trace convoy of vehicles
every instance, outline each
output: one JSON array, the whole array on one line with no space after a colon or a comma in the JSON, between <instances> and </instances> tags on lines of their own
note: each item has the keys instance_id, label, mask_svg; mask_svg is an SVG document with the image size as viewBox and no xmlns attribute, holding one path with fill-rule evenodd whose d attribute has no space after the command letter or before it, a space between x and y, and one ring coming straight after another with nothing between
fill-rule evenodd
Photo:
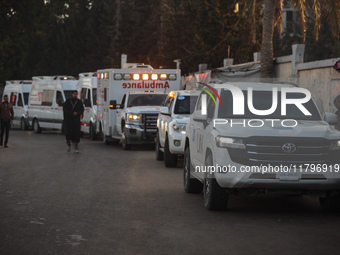
<instances>
[{"instance_id":1,"label":"convoy of vehicles","mask_svg":"<svg viewBox=\"0 0 340 255\"><path fill-rule=\"evenodd\" d=\"M340 203L340 132L331 127L339 120L335 114L326 113L323 121L314 100L301 97L301 90L294 85L282 84L250 83L211 81L207 84L199 83L200 88L194 91L188 90L179 90L181 74L179 69L153 69L150 65L122 63L122 68L98 70L97 72L79 74L79 82L73 76L45 76L33 77L31 81L7 81L4 93L8 95L14 107L15 116L13 124L24 130L32 126L35 133L41 133L43 129L63 130L63 102L72 95L72 91L77 90L85 108L81 129L83 133L89 134L93 141L99 137L106 144L118 140L127 151L135 144L155 143L156 160L164 160L165 167L175 167L179 158L184 156L183 168L184 190L189 193L204 193L204 206L211 210L226 210L229 195L269 193L307 195L318 196L323 209L328 210L339 209Z\"/></svg>"},{"instance_id":2,"label":"convoy of vehicles","mask_svg":"<svg viewBox=\"0 0 340 255\"><path fill-rule=\"evenodd\" d=\"M259 110L275 109L272 97L272 88L277 87L279 96L287 96L287 90L295 91L293 86L278 84L248 83L229 83L210 83L201 93L194 111L187 123L184 165L184 187L187 192L204 192L204 204L208 209L215 210L226 209L229 194L252 194L265 193L288 194L302 194L319 196L321 205L325 210L330 210L339 205L340 180L339 174L340 133L328 125L337 122L337 116L329 113L325 115L325 121L323 121L317 108L312 99L300 105L288 104L286 108L284 98L278 97L277 109L265 116L260 116L253 113ZM249 106L236 103L241 98L247 98L253 101ZM301 100L301 94L297 92L289 94L291 98ZM307 115L301 111L304 107L311 115ZM252 96L247 91L252 86ZM235 115L234 110L239 111L246 109ZM231 86L239 89L229 90ZM281 113L285 108L286 114ZM236 90L242 92L237 95Z\"/></svg>"},{"instance_id":3,"label":"convoy of vehicles","mask_svg":"<svg viewBox=\"0 0 340 255\"><path fill-rule=\"evenodd\" d=\"M178 157L184 154L185 137L187 121L195 106L200 91L179 90L181 91L172 91L169 93L160 110L157 122L157 130L155 150L156 150L156 160L164 160L164 162L166 167L173 167L177 166Z\"/></svg>"},{"instance_id":4,"label":"convoy of vehicles","mask_svg":"<svg viewBox=\"0 0 340 255\"><path fill-rule=\"evenodd\" d=\"M156 134L156 124L160 106L165 96L167 91L180 89L180 70L176 69L153 69L151 66L142 64L125 64L124 68L118 69L97 70L98 84L98 95L96 132L104 141L107 144L113 141L120 141L126 150L130 149L132 144L140 144L153 142Z\"/></svg>"},{"instance_id":5,"label":"convoy of vehicles","mask_svg":"<svg viewBox=\"0 0 340 255\"><path fill-rule=\"evenodd\" d=\"M29 125L32 126L35 133L41 133L43 129L51 129L62 130L63 116L63 104L66 100L72 96L72 92L76 89L77 80L71 76L42 76L33 78L29 99L28 112Z\"/></svg>"},{"instance_id":6,"label":"convoy of vehicles","mask_svg":"<svg viewBox=\"0 0 340 255\"><path fill-rule=\"evenodd\" d=\"M77 89L80 100L84 103L84 112L82 120L81 131L85 134L89 134L92 140L96 140L97 138L96 130L97 114L97 75L94 71L94 73L79 73L79 80L77 84Z\"/></svg>"},{"instance_id":7,"label":"convoy of vehicles","mask_svg":"<svg viewBox=\"0 0 340 255\"><path fill-rule=\"evenodd\" d=\"M26 130L29 124L28 121L28 100L32 81L28 80L22 80L18 81L6 81L6 85L4 91L4 95L8 95L9 99L13 106L14 114L13 127L19 127L23 130Z\"/></svg>"}]
</instances>

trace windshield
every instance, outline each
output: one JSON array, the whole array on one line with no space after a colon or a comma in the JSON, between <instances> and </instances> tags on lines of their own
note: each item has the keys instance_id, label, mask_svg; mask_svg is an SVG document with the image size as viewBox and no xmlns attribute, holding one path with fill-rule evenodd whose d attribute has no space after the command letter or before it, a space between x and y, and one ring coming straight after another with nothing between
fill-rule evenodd
<instances>
[{"instance_id":1,"label":"windshield","mask_svg":"<svg viewBox=\"0 0 340 255\"><path fill-rule=\"evenodd\" d=\"M264 118L269 119L284 119L307 120L321 120L320 115L312 99L306 103L302 104L312 115L304 115L298 107L294 104L287 104L286 111L286 115L281 115L281 92L278 92L278 102L276 110L272 114L263 116L259 116L254 114L248 109L247 102L247 91L243 91L244 97L245 106L244 107L245 111L245 115L233 115L233 100L231 92L228 90L222 90L221 95L222 106L219 107L218 112L218 118L243 118L260 119ZM272 91L253 91L253 105L255 109L260 110L269 110L272 106ZM287 93L287 99L293 99L304 98L304 95L300 93Z\"/></svg>"},{"instance_id":2,"label":"windshield","mask_svg":"<svg viewBox=\"0 0 340 255\"><path fill-rule=\"evenodd\" d=\"M162 94L131 94L129 97L127 107L140 106L161 106L163 100L166 95Z\"/></svg>"},{"instance_id":3,"label":"windshield","mask_svg":"<svg viewBox=\"0 0 340 255\"><path fill-rule=\"evenodd\" d=\"M192 96L186 95L188 96L178 96L176 102L174 110L175 115L176 114L190 114L193 112L198 96Z\"/></svg>"},{"instance_id":4,"label":"windshield","mask_svg":"<svg viewBox=\"0 0 340 255\"><path fill-rule=\"evenodd\" d=\"M64 91L65 97L66 101L67 99L72 97L73 91L74 90L66 90Z\"/></svg>"}]
</instances>

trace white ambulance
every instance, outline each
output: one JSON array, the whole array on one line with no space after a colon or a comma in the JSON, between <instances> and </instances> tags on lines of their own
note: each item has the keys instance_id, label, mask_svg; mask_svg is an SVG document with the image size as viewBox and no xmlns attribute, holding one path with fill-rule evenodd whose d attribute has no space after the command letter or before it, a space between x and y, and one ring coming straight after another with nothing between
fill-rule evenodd
<instances>
[{"instance_id":1,"label":"white ambulance","mask_svg":"<svg viewBox=\"0 0 340 255\"><path fill-rule=\"evenodd\" d=\"M5 86L3 95L7 95L9 98L10 104L11 102L13 106L14 114L13 127L19 127L23 130L27 129L29 124L28 121L28 117L27 113L28 109L28 102L31 85L32 81L28 80L17 80L13 81L6 81L6 86Z\"/></svg>"},{"instance_id":2,"label":"white ambulance","mask_svg":"<svg viewBox=\"0 0 340 255\"><path fill-rule=\"evenodd\" d=\"M98 83L98 106L97 131L107 145L110 141L117 140L121 141L124 149L130 149L132 144L140 144L153 142L156 134L157 119L162 101L169 91L180 89L180 69L154 69L149 65L124 63L122 69L106 69L97 71Z\"/></svg>"},{"instance_id":3,"label":"white ambulance","mask_svg":"<svg viewBox=\"0 0 340 255\"><path fill-rule=\"evenodd\" d=\"M85 110L84 109L84 114L82 119L82 123L81 130L84 134L89 134L92 140L95 140L97 137L96 131L97 109L97 74L94 72L87 73L79 73L79 80L77 84L77 88L79 99L83 102Z\"/></svg>"},{"instance_id":4,"label":"white ambulance","mask_svg":"<svg viewBox=\"0 0 340 255\"><path fill-rule=\"evenodd\" d=\"M28 117L30 126L32 126L35 133L41 133L43 129L53 129L62 130L63 116L63 104L66 100L66 99L71 97L73 92L76 88L77 81L74 77L70 76L41 76L37 77L33 77L29 100L28 113Z\"/></svg>"}]
</instances>

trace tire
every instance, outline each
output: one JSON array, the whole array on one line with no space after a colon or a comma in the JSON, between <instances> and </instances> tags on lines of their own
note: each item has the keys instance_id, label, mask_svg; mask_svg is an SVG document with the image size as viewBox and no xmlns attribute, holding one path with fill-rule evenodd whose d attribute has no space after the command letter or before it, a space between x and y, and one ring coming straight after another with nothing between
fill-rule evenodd
<instances>
[{"instance_id":1,"label":"tire","mask_svg":"<svg viewBox=\"0 0 340 255\"><path fill-rule=\"evenodd\" d=\"M95 123L94 125L91 121L90 126L90 136L91 140L97 140L97 137Z\"/></svg>"},{"instance_id":2,"label":"tire","mask_svg":"<svg viewBox=\"0 0 340 255\"><path fill-rule=\"evenodd\" d=\"M127 137L125 130L124 128L124 131L125 139L123 139L122 146L123 149L126 150L131 150L131 144L128 144Z\"/></svg>"},{"instance_id":3,"label":"tire","mask_svg":"<svg viewBox=\"0 0 340 255\"><path fill-rule=\"evenodd\" d=\"M21 121L20 126L22 131L23 131L27 130L27 126L24 118L21 118Z\"/></svg>"},{"instance_id":4,"label":"tire","mask_svg":"<svg viewBox=\"0 0 340 255\"><path fill-rule=\"evenodd\" d=\"M187 148L184 155L183 171L183 175L184 189L187 193L201 193L203 189L203 184L198 180L191 175L191 171L193 168L193 167L190 160L190 150L188 146Z\"/></svg>"},{"instance_id":5,"label":"tire","mask_svg":"<svg viewBox=\"0 0 340 255\"><path fill-rule=\"evenodd\" d=\"M42 132L42 130L37 119L34 119L33 122L33 127L34 133L36 133L37 134Z\"/></svg>"},{"instance_id":6,"label":"tire","mask_svg":"<svg viewBox=\"0 0 340 255\"><path fill-rule=\"evenodd\" d=\"M171 153L169 149L169 141L167 136L165 141L164 148L164 162L166 167L175 167L177 166L178 156Z\"/></svg>"},{"instance_id":7,"label":"tire","mask_svg":"<svg viewBox=\"0 0 340 255\"><path fill-rule=\"evenodd\" d=\"M328 193L327 192L326 197L321 197L319 198L319 202L321 207L324 212L339 212L340 210L340 194L334 195L330 195L332 194Z\"/></svg>"},{"instance_id":8,"label":"tire","mask_svg":"<svg viewBox=\"0 0 340 255\"><path fill-rule=\"evenodd\" d=\"M159 133L157 131L156 137L155 152L156 156L156 160L160 161L164 160L164 154L160 149Z\"/></svg>"},{"instance_id":9,"label":"tire","mask_svg":"<svg viewBox=\"0 0 340 255\"><path fill-rule=\"evenodd\" d=\"M207 174L204 179L203 187L204 193L204 206L209 210L225 210L227 206L229 197L229 195L226 191L226 190L220 187L213 175L212 175L208 173ZM212 166L213 164L213 160L212 155L210 155L206 158L205 165L206 166Z\"/></svg>"}]
</instances>

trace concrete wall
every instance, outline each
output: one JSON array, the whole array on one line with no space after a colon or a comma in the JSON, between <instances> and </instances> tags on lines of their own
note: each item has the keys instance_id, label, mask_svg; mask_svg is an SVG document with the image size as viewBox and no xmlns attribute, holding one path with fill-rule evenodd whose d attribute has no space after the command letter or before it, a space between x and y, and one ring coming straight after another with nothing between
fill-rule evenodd
<instances>
[{"instance_id":1,"label":"concrete wall","mask_svg":"<svg viewBox=\"0 0 340 255\"><path fill-rule=\"evenodd\" d=\"M332 59L303 63L304 45L293 45L293 55L290 56L280 57L275 60L274 73L276 79L281 80L279 79L289 80L296 83L301 87L308 89L311 93L313 98L318 106L321 113L330 112L335 112L336 110L333 104L333 101L336 96L340 94L340 74L333 69L334 64L340 59ZM294 46L296 51L294 53Z\"/></svg>"}]
</instances>

